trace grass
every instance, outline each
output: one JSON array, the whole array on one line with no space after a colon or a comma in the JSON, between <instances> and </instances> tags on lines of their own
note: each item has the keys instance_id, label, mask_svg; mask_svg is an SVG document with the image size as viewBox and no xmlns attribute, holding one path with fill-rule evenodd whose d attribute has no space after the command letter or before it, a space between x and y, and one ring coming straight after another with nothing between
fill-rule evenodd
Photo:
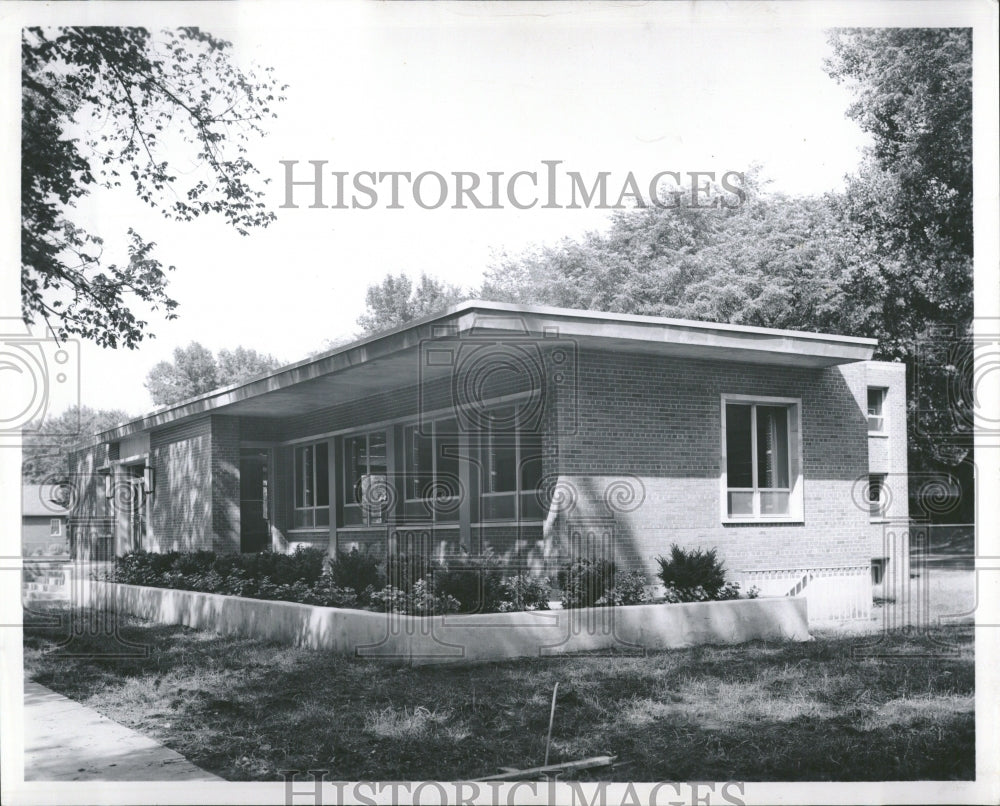
<instances>
[{"instance_id":1,"label":"grass","mask_svg":"<svg viewBox=\"0 0 1000 806\"><path fill-rule=\"evenodd\" d=\"M645 657L601 656L525 660L455 667L402 667L128 619L118 625L123 639L149 646L147 658L99 658L118 646L110 636L84 636L60 648L67 628L25 626L26 675L166 744L200 766L230 780L280 780L279 769L326 769L330 780L456 780L495 773L500 766L529 767L542 763L552 687L560 682L550 761L557 762L608 753L627 765L592 774L614 780L926 780L974 778L973 626L936 627L930 634L888 634L874 646L883 657L856 658L851 651L874 637L833 636L806 643L763 643L651 653Z\"/></svg>"}]
</instances>

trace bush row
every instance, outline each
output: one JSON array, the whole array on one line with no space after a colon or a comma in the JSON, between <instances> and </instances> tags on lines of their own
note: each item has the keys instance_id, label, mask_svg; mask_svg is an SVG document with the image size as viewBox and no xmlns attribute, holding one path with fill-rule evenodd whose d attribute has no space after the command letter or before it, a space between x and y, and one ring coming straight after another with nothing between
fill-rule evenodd
<instances>
[{"instance_id":1,"label":"bush row","mask_svg":"<svg viewBox=\"0 0 1000 806\"><path fill-rule=\"evenodd\" d=\"M419 554L391 556L384 564L372 555L353 550L329 559L324 549L299 547L291 554L267 551L254 554L218 554L210 551L153 553L139 550L120 557L107 578L114 582L224 594L336 607L351 607L418 615L464 612L504 612L547 609L551 593L549 578L508 573L499 557L453 557L442 563ZM612 560L579 557L568 564L557 574L563 608L633 605L650 601L643 573L618 570ZM686 552L672 545L670 558L657 557L668 603L739 598L739 583L725 583L724 570L714 550ZM746 595L755 597L755 588Z\"/></svg>"}]
</instances>

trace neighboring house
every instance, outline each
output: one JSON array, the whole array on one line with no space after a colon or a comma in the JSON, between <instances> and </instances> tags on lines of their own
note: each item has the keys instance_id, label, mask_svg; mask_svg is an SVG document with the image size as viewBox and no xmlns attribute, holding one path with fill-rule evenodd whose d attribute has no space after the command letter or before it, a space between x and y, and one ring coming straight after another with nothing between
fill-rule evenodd
<instances>
[{"instance_id":1,"label":"neighboring house","mask_svg":"<svg viewBox=\"0 0 1000 806\"><path fill-rule=\"evenodd\" d=\"M40 485L24 484L22 488L22 553L24 557L41 556L68 555L69 547L67 528L67 510L63 496L66 492L66 488L56 485Z\"/></svg>"},{"instance_id":2,"label":"neighboring house","mask_svg":"<svg viewBox=\"0 0 1000 806\"><path fill-rule=\"evenodd\" d=\"M861 617L871 609L873 562L904 567L907 513L904 366L870 361L876 342L860 338L628 315L468 301L435 315L152 413L103 433L71 456L79 490L71 524L82 556L100 558L138 548L229 551L286 550L305 544L335 549L486 553L550 574L571 556L613 556L619 565L652 572L671 544L717 549L732 577L769 595L806 592L812 618Z\"/></svg>"}]
</instances>

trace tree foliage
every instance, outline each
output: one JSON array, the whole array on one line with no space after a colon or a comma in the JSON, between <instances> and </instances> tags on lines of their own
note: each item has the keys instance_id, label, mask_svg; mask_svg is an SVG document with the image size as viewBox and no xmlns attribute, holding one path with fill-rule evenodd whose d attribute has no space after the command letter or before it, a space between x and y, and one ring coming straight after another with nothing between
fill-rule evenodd
<instances>
[{"instance_id":1,"label":"tree foliage","mask_svg":"<svg viewBox=\"0 0 1000 806\"><path fill-rule=\"evenodd\" d=\"M919 468L960 461L971 446L973 273L972 202L972 29L848 29L832 32L833 55L826 66L830 76L852 88L856 99L847 112L874 140L861 171L851 179L841 204L858 257L845 281L859 329L879 339L881 356L907 362L908 368L912 467Z\"/></svg>"},{"instance_id":2,"label":"tree foliage","mask_svg":"<svg viewBox=\"0 0 1000 806\"><path fill-rule=\"evenodd\" d=\"M173 361L160 361L148 373L145 385L156 405L173 404L223 386L248 380L277 368L281 363L271 355L258 353L254 350L238 347L234 350L220 350L217 356L198 342L193 342L186 347L175 348Z\"/></svg>"},{"instance_id":3,"label":"tree foliage","mask_svg":"<svg viewBox=\"0 0 1000 806\"><path fill-rule=\"evenodd\" d=\"M459 287L422 274L416 287L408 276L402 273L397 275L387 274L381 282L369 286L366 293L366 310L357 321L366 335L396 327L417 318L438 312L450 305L469 298L470 294Z\"/></svg>"},{"instance_id":4,"label":"tree foliage","mask_svg":"<svg viewBox=\"0 0 1000 806\"><path fill-rule=\"evenodd\" d=\"M187 221L216 213L243 235L274 220L256 180L259 172L247 158L247 141L264 133L263 120L274 116L273 106L283 98L269 67L260 76L237 66L229 43L193 27L152 33L142 27L25 28L22 43L22 310L29 323L41 318L59 339L75 334L105 346L134 348L148 333L147 322L135 314L140 304L174 319L177 302L167 295L167 273L152 253L155 245L130 228L126 265L108 264L102 260L103 238L72 221L77 203L95 188L132 188L140 199L172 220Z\"/></svg>"},{"instance_id":5,"label":"tree foliage","mask_svg":"<svg viewBox=\"0 0 1000 806\"><path fill-rule=\"evenodd\" d=\"M68 452L89 438L128 420L130 415L123 410L98 410L83 406L72 406L57 416L43 418L35 428L25 429L22 450L22 480L27 483L60 483L68 479Z\"/></svg>"}]
</instances>

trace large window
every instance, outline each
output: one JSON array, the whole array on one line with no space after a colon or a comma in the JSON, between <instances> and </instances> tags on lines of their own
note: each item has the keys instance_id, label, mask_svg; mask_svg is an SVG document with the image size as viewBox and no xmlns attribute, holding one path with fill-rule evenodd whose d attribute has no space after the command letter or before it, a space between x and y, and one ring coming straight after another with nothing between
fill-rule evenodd
<instances>
[{"instance_id":1,"label":"large window","mask_svg":"<svg viewBox=\"0 0 1000 806\"><path fill-rule=\"evenodd\" d=\"M481 497L479 519L485 521L524 519L536 519L544 516L537 492L542 477L542 446L540 434L520 428L517 422L517 411L512 405L489 410L484 418L484 427L479 436L479 461Z\"/></svg>"},{"instance_id":2,"label":"large window","mask_svg":"<svg viewBox=\"0 0 1000 806\"><path fill-rule=\"evenodd\" d=\"M797 404L781 401L757 401L726 399L724 405L725 484L723 513L725 518L735 520L777 520L792 519L800 514L797 479Z\"/></svg>"},{"instance_id":3,"label":"large window","mask_svg":"<svg viewBox=\"0 0 1000 806\"><path fill-rule=\"evenodd\" d=\"M458 520L462 489L459 474L460 443L457 422L453 417L417 425L407 426L404 430L405 460L405 489L404 516L443 522L453 522Z\"/></svg>"},{"instance_id":4,"label":"large window","mask_svg":"<svg viewBox=\"0 0 1000 806\"><path fill-rule=\"evenodd\" d=\"M868 425L868 432L880 434L885 433L885 414L884 414L886 394L886 388L869 387L867 391Z\"/></svg>"},{"instance_id":5,"label":"large window","mask_svg":"<svg viewBox=\"0 0 1000 806\"><path fill-rule=\"evenodd\" d=\"M294 528L304 529L328 527L330 523L329 478L329 458L328 445L325 441L315 444L297 447L294 454L295 472Z\"/></svg>"},{"instance_id":6,"label":"large window","mask_svg":"<svg viewBox=\"0 0 1000 806\"><path fill-rule=\"evenodd\" d=\"M344 438L343 507L343 522L345 526L382 524L386 522L388 505L390 498L387 483L387 443L385 431L375 431Z\"/></svg>"}]
</instances>

